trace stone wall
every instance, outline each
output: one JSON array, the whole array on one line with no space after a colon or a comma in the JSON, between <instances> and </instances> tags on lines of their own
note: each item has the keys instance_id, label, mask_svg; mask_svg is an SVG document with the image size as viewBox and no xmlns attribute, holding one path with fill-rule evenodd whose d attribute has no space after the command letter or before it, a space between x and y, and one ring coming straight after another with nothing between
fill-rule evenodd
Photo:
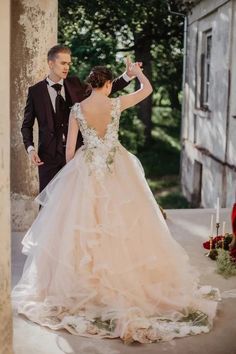
<instances>
[{"instance_id":1,"label":"stone wall","mask_svg":"<svg viewBox=\"0 0 236 354\"><path fill-rule=\"evenodd\" d=\"M37 168L31 166L26 152L24 148L20 131L23 117L23 112L27 95L28 87L45 78L48 70L47 61L47 52L49 48L57 43L57 0L12 0L11 17L11 30L12 34L11 47L11 181L12 203L12 226L14 230L24 230L29 227L38 211L38 207L31 202L38 192ZM35 124L35 142L37 142L37 124Z\"/></svg>"},{"instance_id":2,"label":"stone wall","mask_svg":"<svg viewBox=\"0 0 236 354\"><path fill-rule=\"evenodd\" d=\"M10 5L8 0L3 0L1 3L0 20L0 32L1 54L0 77L0 163L0 354L12 354L12 318L10 300L10 291L11 287L10 280L10 108L10 86L9 88L10 77Z\"/></svg>"}]
</instances>

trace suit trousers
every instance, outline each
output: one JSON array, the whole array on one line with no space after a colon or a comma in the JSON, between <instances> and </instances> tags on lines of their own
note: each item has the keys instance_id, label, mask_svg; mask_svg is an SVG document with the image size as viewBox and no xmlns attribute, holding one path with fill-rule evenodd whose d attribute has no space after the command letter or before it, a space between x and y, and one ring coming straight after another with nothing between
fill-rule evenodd
<instances>
[{"instance_id":1,"label":"suit trousers","mask_svg":"<svg viewBox=\"0 0 236 354\"><path fill-rule=\"evenodd\" d=\"M39 174L39 191L40 193L55 176L65 165L66 164L65 153L65 148L63 148L64 152L64 154L58 153L57 151L55 158L50 160L46 159L44 161L43 157L42 160L44 163L43 165L39 166L38 170Z\"/></svg>"}]
</instances>

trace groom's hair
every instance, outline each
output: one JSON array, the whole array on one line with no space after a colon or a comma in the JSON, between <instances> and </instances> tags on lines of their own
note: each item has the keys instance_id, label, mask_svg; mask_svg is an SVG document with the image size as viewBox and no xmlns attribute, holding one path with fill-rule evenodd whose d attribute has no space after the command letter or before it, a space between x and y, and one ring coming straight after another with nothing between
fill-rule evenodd
<instances>
[{"instance_id":1,"label":"groom's hair","mask_svg":"<svg viewBox=\"0 0 236 354\"><path fill-rule=\"evenodd\" d=\"M50 60L54 60L56 58L57 54L62 53L66 53L70 55L71 55L71 50L67 47L63 45L55 45L57 46L53 46L48 52L47 57L48 61Z\"/></svg>"}]
</instances>

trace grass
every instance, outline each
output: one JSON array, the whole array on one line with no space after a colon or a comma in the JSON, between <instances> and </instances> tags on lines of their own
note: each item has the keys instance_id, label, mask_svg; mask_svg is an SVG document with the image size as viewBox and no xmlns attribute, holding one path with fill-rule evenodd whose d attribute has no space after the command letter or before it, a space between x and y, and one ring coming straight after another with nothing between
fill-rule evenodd
<instances>
[{"instance_id":1,"label":"grass","mask_svg":"<svg viewBox=\"0 0 236 354\"><path fill-rule=\"evenodd\" d=\"M155 108L153 114L153 128L151 141L143 147L138 153L138 157L143 165L149 185L158 203L164 208L176 209L183 208L189 208L190 204L182 194L179 180L180 164L180 112L173 112L168 106L163 108Z\"/></svg>"},{"instance_id":2,"label":"grass","mask_svg":"<svg viewBox=\"0 0 236 354\"><path fill-rule=\"evenodd\" d=\"M155 178L149 179L148 177L148 183L158 203L165 209L176 209L189 208L190 204L182 194L179 181L179 175L166 175L161 178L153 179Z\"/></svg>"}]
</instances>

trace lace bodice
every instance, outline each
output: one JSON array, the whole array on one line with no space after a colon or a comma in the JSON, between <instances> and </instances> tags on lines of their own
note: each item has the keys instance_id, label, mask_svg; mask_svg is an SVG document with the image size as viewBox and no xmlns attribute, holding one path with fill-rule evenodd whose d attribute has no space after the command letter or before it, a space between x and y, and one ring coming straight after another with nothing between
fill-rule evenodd
<instances>
[{"instance_id":1,"label":"lace bodice","mask_svg":"<svg viewBox=\"0 0 236 354\"><path fill-rule=\"evenodd\" d=\"M90 174L94 172L97 177L102 177L107 171L112 172L112 166L114 161L115 155L120 145L118 137L119 126L120 110L120 98L115 98L111 100L112 104L111 117L111 122L107 125L106 130L104 137L99 137L97 132L94 128L89 126L81 110L80 104L77 103L72 107L71 114L72 117L78 120L79 125L83 138L84 144L82 148L85 154L85 159L89 166Z\"/></svg>"}]
</instances>

